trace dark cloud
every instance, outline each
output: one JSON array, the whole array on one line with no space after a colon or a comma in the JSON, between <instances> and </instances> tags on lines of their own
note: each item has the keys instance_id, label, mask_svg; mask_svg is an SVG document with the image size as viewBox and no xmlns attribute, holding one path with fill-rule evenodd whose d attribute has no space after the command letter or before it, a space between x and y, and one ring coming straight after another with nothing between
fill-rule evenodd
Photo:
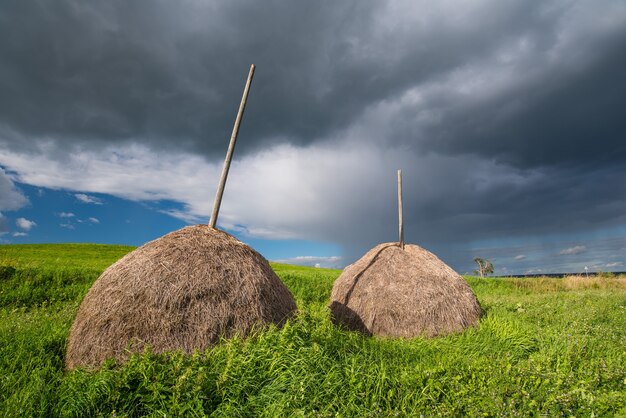
<instances>
[{"instance_id":1,"label":"dark cloud","mask_svg":"<svg viewBox=\"0 0 626 418\"><path fill-rule=\"evenodd\" d=\"M175 147L202 152L209 157L220 153L230 132L249 63L257 63L258 69L243 130L249 137L240 144L241 153L277 141L303 144L333 135L351 125L368 107L394 99L408 89L426 85L469 65L488 60L497 51L510 49L526 38L536 50L525 62L513 63L521 77L561 41L559 31L570 30L568 3L552 2L549 6L524 2L484 3L462 10L450 7L398 2L265 2L239 1L220 3L185 1L115 1L103 3L65 0L54 3L7 1L0 12L0 123L3 139L25 147L34 138L51 138L61 143L89 147L120 141L140 141L156 147ZM625 29L605 40L599 51L591 41L569 51L594 59L581 73L567 68L568 57L559 57L555 67L522 86L514 86L493 97L464 104L442 94L428 98L425 108L440 113L440 122L426 126L414 120L410 105L399 116L399 132L390 132L383 142L427 143L438 152L490 155L521 164L548 164L575 159L584 154L591 137L596 143L595 158L624 135L624 123L618 112L624 105L624 55ZM625 150L621 145L616 153L620 158Z\"/></svg>"},{"instance_id":2,"label":"dark cloud","mask_svg":"<svg viewBox=\"0 0 626 418\"><path fill-rule=\"evenodd\" d=\"M463 106L452 110L435 126L430 127L427 141L432 148L445 153L473 153L494 158L520 167L587 164L593 165L622 164L626 157L626 121L622 111L626 106L626 77L622 69L626 67L626 29L619 34L619 38L599 47L601 51L593 51L596 61L585 63L584 68L568 68L569 62L560 63L542 78L532 80L510 89L486 102L470 108Z\"/></svg>"},{"instance_id":3,"label":"dark cloud","mask_svg":"<svg viewBox=\"0 0 626 418\"><path fill-rule=\"evenodd\" d=\"M404 186L404 218L406 239L431 249L444 259L466 269L470 268L473 256L459 257L460 249L464 255L468 245L475 241L501 240L508 246L517 241L524 242L539 237L574 234L583 231L609 231L626 224L626 185L622 180L626 175L626 167L613 167L584 171L575 169L559 170L554 169L518 171L492 165L481 165L476 159L464 165L455 165L455 160L447 164L440 161L429 165L416 158L417 167L406 167ZM342 223L330 221L327 229L322 226L325 236L332 236L335 242L341 242L346 250L346 261L351 262L379 241L397 241L397 213L393 173L391 168L386 184L365 184L362 195L333 197L328 201L337 202L354 199L357 204L367 204L366 208L355 209L349 218L342 218Z\"/></svg>"},{"instance_id":4,"label":"dark cloud","mask_svg":"<svg viewBox=\"0 0 626 418\"><path fill-rule=\"evenodd\" d=\"M311 138L340 122L358 99L346 95L342 101L335 101L348 86L332 81L336 64L343 68L342 59L351 65L346 37L358 38L360 29L367 26L375 9L365 2L343 5L333 2L314 4L308 2L282 3L231 2L215 4L186 1L176 4L163 1L112 2L100 4L67 0L51 4L14 1L4 5L1 12L0 49L3 59L0 65L0 111L4 128L21 141L42 137L89 146L102 142L133 140L149 142L158 147L172 145L197 150L222 149L230 131L249 65L254 62L259 66L245 126L254 126L254 135L259 138L288 136L293 139Z\"/></svg>"}]
</instances>

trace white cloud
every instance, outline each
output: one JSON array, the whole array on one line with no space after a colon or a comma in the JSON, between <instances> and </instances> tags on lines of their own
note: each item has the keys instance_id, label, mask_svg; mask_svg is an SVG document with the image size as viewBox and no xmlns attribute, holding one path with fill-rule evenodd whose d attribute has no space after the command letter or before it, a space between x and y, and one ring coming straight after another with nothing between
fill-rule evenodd
<instances>
[{"instance_id":1,"label":"white cloud","mask_svg":"<svg viewBox=\"0 0 626 418\"><path fill-rule=\"evenodd\" d=\"M470 156L445 156L392 146L377 142L376 138L384 134L372 118L384 117L386 111L366 113L363 120L335 138L309 146L280 145L269 147L257 153L245 155L233 161L218 221L220 228L238 231L248 237L271 239L301 239L331 242L341 246L346 262L351 262L377 243L396 240L397 224L396 170L402 167L406 180L404 185L405 213L425 213L437 207L437 215L456 210L456 218L447 218L445 225L433 224L421 230L420 238L407 234L407 242L423 239L429 228L439 240L443 231L458 231L476 222L470 215L458 214L458 206L451 207L450 195L454 195L456 200L473 201L480 195L492 196L494 189L526 187L530 183L543 181L542 173L521 171L493 161ZM191 223L208 222L222 165L222 158L211 163L199 156L186 153L158 152L141 145L113 146L95 151L77 150L65 155L63 161L55 160L44 144L37 153L23 153L5 149L0 155L0 162L19 174L19 181L41 187L81 191L78 195L89 193L109 194L134 201L169 200L182 203L182 209L165 213ZM420 222L420 218L405 215L405 223ZM382 218L389 222L371 222ZM437 178L438 182L423 180Z\"/></svg>"},{"instance_id":2,"label":"white cloud","mask_svg":"<svg viewBox=\"0 0 626 418\"><path fill-rule=\"evenodd\" d=\"M95 196L90 196L86 194L79 193L74 195L80 202L89 204L102 205L103 203L102 199L94 197Z\"/></svg>"},{"instance_id":3,"label":"white cloud","mask_svg":"<svg viewBox=\"0 0 626 418\"><path fill-rule=\"evenodd\" d=\"M160 212L164 214L168 215L181 220L189 224L205 223L208 222L208 217L190 213L183 210L177 210L171 209L173 210L161 210ZM130 223L130 221L126 219L126 223Z\"/></svg>"},{"instance_id":4,"label":"white cloud","mask_svg":"<svg viewBox=\"0 0 626 418\"><path fill-rule=\"evenodd\" d=\"M624 266L624 263L622 262L611 262L606 264L606 267L611 268L616 267L620 267Z\"/></svg>"},{"instance_id":5,"label":"white cloud","mask_svg":"<svg viewBox=\"0 0 626 418\"><path fill-rule=\"evenodd\" d=\"M88 220L89 222L97 224L100 223L99 219L98 219L94 217L89 217Z\"/></svg>"},{"instance_id":6,"label":"white cloud","mask_svg":"<svg viewBox=\"0 0 626 418\"><path fill-rule=\"evenodd\" d=\"M285 145L277 146L233 162L220 213L219 224L226 228L239 229L245 224L244 232L251 236L269 238L319 238L320 223L338 223L347 218L356 219L355 212L366 212L380 207L383 202L377 201L365 206L360 204L363 196L369 196L383 184L392 183L396 165L407 159L400 150L383 151L362 143L356 150L351 143L303 148ZM66 162L52 161L44 151L36 156L7 151L5 159L0 162L9 164L20 172L20 179L26 183L55 189L84 190L93 193L105 193L136 201L165 199L184 203L184 210L168 214L193 222L208 221L222 162L208 163L201 157L188 154L158 153L142 146L135 145L123 149L111 148L107 151L91 152L81 151L70 154ZM75 194L82 201L93 201L90 195ZM127 156L124 160L119 160L120 153Z\"/></svg>"},{"instance_id":7,"label":"white cloud","mask_svg":"<svg viewBox=\"0 0 626 418\"><path fill-rule=\"evenodd\" d=\"M564 249L559 252L560 255L575 255L583 253L587 251L587 250L586 246L582 245L578 245L576 246Z\"/></svg>"},{"instance_id":8,"label":"white cloud","mask_svg":"<svg viewBox=\"0 0 626 418\"><path fill-rule=\"evenodd\" d=\"M15 237L20 237L27 236L28 234L24 232L16 232L12 233L12 236Z\"/></svg>"},{"instance_id":9,"label":"white cloud","mask_svg":"<svg viewBox=\"0 0 626 418\"><path fill-rule=\"evenodd\" d=\"M9 232L9 227L7 224L7 218L5 218L3 214L0 211L0 236Z\"/></svg>"},{"instance_id":10,"label":"white cloud","mask_svg":"<svg viewBox=\"0 0 626 418\"><path fill-rule=\"evenodd\" d=\"M73 230L75 229L75 226L73 224L69 223L63 223L59 224L60 227Z\"/></svg>"},{"instance_id":11,"label":"white cloud","mask_svg":"<svg viewBox=\"0 0 626 418\"><path fill-rule=\"evenodd\" d=\"M33 227L37 225L35 222L22 217L21 217L16 220L16 225L20 228L26 231L30 231Z\"/></svg>"},{"instance_id":12,"label":"white cloud","mask_svg":"<svg viewBox=\"0 0 626 418\"><path fill-rule=\"evenodd\" d=\"M64 218L71 218L75 217L75 214L70 212L60 212L58 215L59 217Z\"/></svg>"},{"instance_id":13,"label":"white cloud","mask_svg":"<svg viewBox=\"0 0 626 418\"><path fill-rule=\"evenodd\" d=\"M514 259L518 261L523 260L527 258L527 256L525 255L520 254L520 255L515 256Z\"/></svg>"},{"instance_id":14,"label":"white cloud","mask_svg":"<svg viewBox=\"0 0 626 418\"><path fill-rule=\"evenodd\" d=\"M15 186L12 179L11 179L0 166L0 211L8 211L17 210L23 207L29 203L27 198Z\"/></svg>"}]
</instances>

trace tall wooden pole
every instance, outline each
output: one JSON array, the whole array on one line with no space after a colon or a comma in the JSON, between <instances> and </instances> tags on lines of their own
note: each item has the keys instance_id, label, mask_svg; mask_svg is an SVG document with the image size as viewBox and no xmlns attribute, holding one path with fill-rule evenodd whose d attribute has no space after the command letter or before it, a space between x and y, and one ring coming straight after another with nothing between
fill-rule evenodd
<instances>
[{"instance_id":1,"label":"tall wooden pole","mask_svg":"<svg viewBox=\"0 0 626 418\"><path fill-rule=\"evenodd\" d=\"M400 246L403 250L405 245L404 239L403 220L403 210L402 187L402 171L398 170L397 174L398 178L398 196L399 230L399 239Z\"/></svg>"},{"instance_id":2,"label":"tall wooden pole","mask_svg":"<svg viewBox=\"0 0 626 418\"><path fill-rule=\"evenodd\" d=\"M235 122L225 160L220 180L216 194L212 213L209 224L210 228L215 228L223 194L232 158L239 129L244 112L250 87L255 70L255 65L252 63L249 73Z\"/></svg>"}]
</instances>

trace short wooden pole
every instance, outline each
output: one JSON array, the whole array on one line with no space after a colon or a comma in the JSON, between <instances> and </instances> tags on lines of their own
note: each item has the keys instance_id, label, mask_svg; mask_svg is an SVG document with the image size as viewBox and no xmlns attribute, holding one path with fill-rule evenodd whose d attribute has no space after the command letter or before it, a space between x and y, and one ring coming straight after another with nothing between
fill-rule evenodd
<instances>
[{"instance_id":1,"label":"short wooden pole","mask_svg":"<svg viewBox=\"0 0 626 418\"><path fill-rule=\"evenodd\" d=\"M402 186L402 171L399 169L397 173L398 177L398 196L399 230L399 239L400 246L403 250L405 246L404 238L403 221L403 209Z\"/></svg>"},{"instance_id":2,"label":"short wooden pole","mask_svg":"<svg viewBox=\"0 0 626 418\"><path fill-rule=\"evenodd\" d=\"M210 228L215 228L223 194L232 158L239 129L244 112L250 87L255 70L255 65L252 63L249 73L239 108L231 136L220 180L216 194L212 214L209 223Z\"/></svg>"}]
</instances>

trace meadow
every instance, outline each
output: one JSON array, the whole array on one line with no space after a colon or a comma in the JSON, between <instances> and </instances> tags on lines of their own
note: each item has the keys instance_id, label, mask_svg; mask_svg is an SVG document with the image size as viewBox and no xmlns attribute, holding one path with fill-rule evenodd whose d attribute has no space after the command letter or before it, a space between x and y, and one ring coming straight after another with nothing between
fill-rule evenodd
<instances>
[{"instance_id":1,"label":"meadow","mask_svg":"<svg viewBox=\"0 0 626 418\"><path fill-rule=\"evenodd\" d=\"M120 246L77 244L0 246L0 416L160 416L307 416L374 416L626 416L626 279L610 277L550 279L467 278L485 311L479 326L456 335L441 338L408 340L371 338L340 329L331 323L327 306L332 284L341 271L273 264L273 268L289 288L298 302L299 314L283 328L260 330L248 338L226 340L212 349L189 355L174 353L156 355L148 351L134 356L122 366L109 362L97 372L63 370L63 361L66 341L73 318L85 293L104 268L133 248Z\"/></svg>"}]
</instances>

